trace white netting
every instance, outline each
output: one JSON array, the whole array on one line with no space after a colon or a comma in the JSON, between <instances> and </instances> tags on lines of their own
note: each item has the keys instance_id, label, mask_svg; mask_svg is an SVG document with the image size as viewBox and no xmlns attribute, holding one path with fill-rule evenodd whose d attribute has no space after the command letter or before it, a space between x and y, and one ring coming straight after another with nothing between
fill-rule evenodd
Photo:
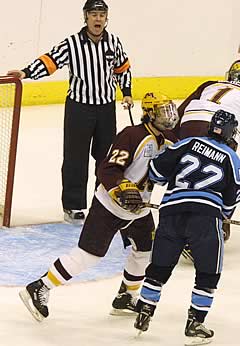
<instances>
[{"instance_id":1,"label":"white netting","mask_svg":"<svg viewBox=\"0 0 240 346\"><path fill-rule=\"evenodd\" d=\"M10 147L11 135L12 128L13 112L15 92L16 86L14 83L4 84L0 84L0 214L4 213L3 212L3 207L5 203L5 198L7 181L8 167Z\"/></svg>"}]
</instances>

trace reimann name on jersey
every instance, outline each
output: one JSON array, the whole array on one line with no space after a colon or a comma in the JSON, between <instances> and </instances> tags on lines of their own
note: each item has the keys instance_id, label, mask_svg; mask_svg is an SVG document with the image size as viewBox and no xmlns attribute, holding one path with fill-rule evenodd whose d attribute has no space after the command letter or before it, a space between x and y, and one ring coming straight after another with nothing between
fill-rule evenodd
<instances>
[{"instance_id":1,"label":"reimann name on jersey","mask_svg":"<svg viewBox=\"0 0 240 346\"><path fill-rule=\"evenodd\" d=\"M226 155L204 144L197 141L193 144L192 150L197 152L205 156L218 162L222 163L226 157Z\"/></svg>"}]
</instances>

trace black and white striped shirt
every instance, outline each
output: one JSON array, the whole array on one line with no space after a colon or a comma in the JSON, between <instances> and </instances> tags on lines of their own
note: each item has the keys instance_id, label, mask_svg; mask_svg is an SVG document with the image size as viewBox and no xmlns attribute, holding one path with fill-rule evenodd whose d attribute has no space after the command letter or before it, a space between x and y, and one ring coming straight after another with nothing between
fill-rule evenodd
<instances>
[{"instance_id":1,"label":"black and white striped shirt","mask_svg":"<svg viewBox=\"0 0 240 346\"><path fill-rule=\"evenodd\" d=\"M109 33L105 30L102 38L98 43L94 43L87 35L85 26L79 33L72 35L57 45L53 47L51 51L41 56L29 65L23 70L26 74L26 78L37 79L50 75L67 64L69 71L69 79L70 83L68 93L69 97L77 102L96 105L109 103L115 100L117 82L124 96L131 96L131 74L129 61L127 56L118 37L113 34Z\"/></svg>"}]
</instances>

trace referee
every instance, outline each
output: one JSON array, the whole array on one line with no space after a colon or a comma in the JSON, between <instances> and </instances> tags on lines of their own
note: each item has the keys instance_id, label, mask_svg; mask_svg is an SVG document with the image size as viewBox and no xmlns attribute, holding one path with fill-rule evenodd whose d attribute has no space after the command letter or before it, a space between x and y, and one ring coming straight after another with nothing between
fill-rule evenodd
<instances>
[{"instance_id":1,"label":"referee","mask_svg":"<svg viewBox=\"0 0 240 346\"><path fill-rule=\"evenodd\" d=\"M21 70L10 70L7 74L21 79L30 78L35 80L52 74L57 70L67 65L69 70L69 87L65 103L64 132L64 153L62 169L62 200L65 221L77 224L81 224L85 216L82 210L87 208L87 188L90 146L92 142L91 154L95 160L95 172L108 150L116 133L116 112L115 105L116 87L118 83L123 95L123 104L133 105L131 94L131 74L129 60L118 37L106 31L108 16L108 5L102 0L87 0L83 8L83 12L86 25L77 33L72 35L53 47L49 53L44 54Z\"/></svg>"}]
</instances>

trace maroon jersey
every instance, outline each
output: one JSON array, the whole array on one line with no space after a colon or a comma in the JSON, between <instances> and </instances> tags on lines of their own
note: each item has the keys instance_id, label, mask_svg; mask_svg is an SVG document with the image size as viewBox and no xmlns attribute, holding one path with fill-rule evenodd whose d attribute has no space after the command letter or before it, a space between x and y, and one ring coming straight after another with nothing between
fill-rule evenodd
<instances>
[{"instance_id":1,"label":"maroon jersey","mask_svg":"<svg viewBox=\"0 0 240 346\"><path fill-rule=\"evenodd\" d=\"M130 220L142 217L149 213L149 208L143 208L139 214L135 214L120 207L110 196L108 192L115 189L118 189L118 185L123 178L127 179L134 183L138 186L143 202L149 202L150 200L152 189L152 185L149 180L148 176L149 162L158 155L164 145L170 144L170 142L165 140L163 135L155 136L147 124L141 124L139 125L127 127L117 135L107 156L100 165L98 172L98 178L101 183L98 188L95 194L97 199L113 214L122 219Z\"/></svg>"},{"instance_id":2,"label":"maroon jersey","mask_svg":"<svg viewBox=\"0 0 240 346\"><path fill-rule=\"evenodd\" d=\"M217 110L222 109L228 112L235 114L237 118L240 118L240 84L227 81L207 81L199 86L193 93L189 95L185 101L178 107L178 111L180 119L179 123L173 131L176 136L180 139L188 137L203 136L207 136L209 123L213 115Z\"/></svg>"}]
</instances>

